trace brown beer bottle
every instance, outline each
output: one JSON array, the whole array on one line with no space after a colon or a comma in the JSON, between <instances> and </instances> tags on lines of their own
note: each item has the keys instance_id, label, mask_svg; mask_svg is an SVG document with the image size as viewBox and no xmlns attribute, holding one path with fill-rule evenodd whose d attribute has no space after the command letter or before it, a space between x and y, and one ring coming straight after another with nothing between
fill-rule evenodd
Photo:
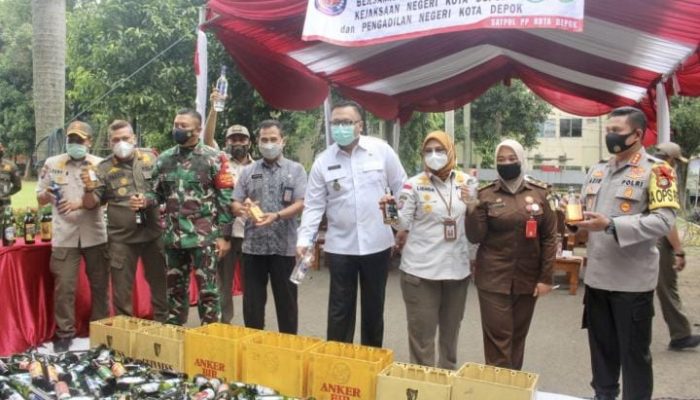
<instances>
[{"instance_id":1,"label":"brown beer bottle","mask_svg":"<svg viewBox=\"0 0 700 400\"><path fill-rule=\"evenodd\" d=\"M35 244L35 237L37 232L36 219L34 214L35 210L32 209L28 207L24 219L24 234L25 244Z\"/></svg>"},{"instance_id":2,"label":"brown beer bottle","mask_svg":"<svg viewBox=\"0 0 700 400\"><path fill-rule=\"evenodd\" d=\"M44 211L40 220L40 234L42 242L50 242L52 239L52 216L50 210L44 210Z\"/></svg>"}]
</instances>

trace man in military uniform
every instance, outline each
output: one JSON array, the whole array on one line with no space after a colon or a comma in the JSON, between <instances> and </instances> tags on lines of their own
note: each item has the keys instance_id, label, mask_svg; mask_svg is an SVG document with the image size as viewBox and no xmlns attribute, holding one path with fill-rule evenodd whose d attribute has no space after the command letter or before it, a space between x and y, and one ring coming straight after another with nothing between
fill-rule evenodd
<instances>
[{"instance_id":1,"label":"man in military uniform","mask_svg":"<svg viewBox=\"0 0 700 400\"><path fill-rule=\"evenodd\" d=\"M194 268L199 290L199 315L202 323L218 322L221 316L220 299L216 277L216 257L222 258L229 249L232 217L230 207L233 182L228 169L226 155L198 141L201 130L201 116L195 110L183 109L178 112L174 121L173 138L177 145L167 150L158 158L153 173L155 180L154 185L145 200L140 198L132 201L132 207L142 207L165 203L166 230L164 237L167 269L167 290L169 305L169 323L181 325L186 322L188 302L189 271Z\"/></svg>"},{"instance_id":2,"label":"man in military uniform","mask_svg":"<svg viewBox=\"0 0 700 400\"><path fill-rule=\"evenodd\" d=\"M588 258L585 279L586 288L583 324L588 331L593 377L591 384L595 391L595 398L601 400L614 400L620 392L619 377L622 370L623 399L652 399L653 377L650 349L652 319L654 314L653 295L657 283L659 268L659 254L656 244L659 238L668 234L675 221L676 211L679 207L675 173L668 164L647 154L641 144L646 127L646 118L640 110L630 107L623 107L612 111L607 122L605 139L608 150L613 156L608 162L595 165L590 170L582 189L586 209L584 221L574 223L577 228L589 230L587 250Z\"/></svg>"},{"instance_id":3,"label":"man in military uniform","mask_svg":"<svg viewBox=\"0 0 700 400\"><path fill-rule=\"evenodd\" d=\"M21 190L21 179L20 172L15 164L11 161L4 158L4 154L5 150L4 145L0 142L0 216L4 212L4 208L10 205L11 202L10 197Z\"/></svg>"},{"instance_id":4,"label":"man in military uniform","mask_svg":"<svg viewBox=\"0 0 700 400\"><path fill-rule=\"evenodd\" d=\"M126 121L116 120L109 127L109 138L113 153L99 164L97 168L98 182L92 183L87 173L82 176L86 189L82 204L89 209L107 203L108 229L111 273L114 305L118 314L133 316L132 303L132 291L138 258L142 258L145 275L150 287L154 318L157 322L166 322L168 315L168 306L166 298L166 275L164 249L161 238L162 232L159 222L159 210L156 206L145 208L132 207L131 203L136 202L143 193L147 192L152 184L156 155L149 150L135 148L136 139L131 125Z\"/></svg>"},{"instance_id":5,"label":"man in military uniform","mask_svg":"<svg viewBox=\"0 0 700 400\"><path fill-rule=\"evenodd\" d=\"M51 203L53 227L51 263L50 269L54 277L54 311L57 329L53 344L53 351L60 352L68 350L75 335L75 294L78 283L80 259L84 257L92 297L90 321L108 317L108 289L109 275L108 270L107 237L102 206L88 209L82 206L86 188L81 178L84 170L95 168L102 159L87 153L91 144L92 130L87 123L76 121L67 126L66 153L48 158L41 172L37 190L37 199L39 206Z\"/></svg>"}]
</instances>

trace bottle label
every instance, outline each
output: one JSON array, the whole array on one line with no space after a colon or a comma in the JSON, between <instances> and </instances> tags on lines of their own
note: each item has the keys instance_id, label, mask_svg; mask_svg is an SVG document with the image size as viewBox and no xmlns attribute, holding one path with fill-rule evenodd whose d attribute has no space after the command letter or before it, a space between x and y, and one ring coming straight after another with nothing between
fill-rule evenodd
<instances>
[{"instance_id":1,"label":"bottle label","mask_svg":"<svg viewBox=\"0 0 700 400\"><path fill-rule=\"evenodd\" d=\"M8 227L6 227L4 231L4 236L7 241L13 241L15 237L15 228L12 226Z\"/></svg>"},{"instance_id":2,"label":"bottle label","mask_svg":"<svg viewBox=\"0 0 700 400\"><path fill-rule=\"evenodd\" d=\"M50 221L46 221L41 223L41 236L42 240L51 240L52 230L52 224Z\"/></svg>"},{"instance_id":3,"label":"bottle label","mask_svg":"<svg viewBox=\"0 0 700 400\"><path fill-rule=\"evenodd\" d=\"M25 224L25 240L29 241L33 241L36 234L36 225L34 224Z\"/></svg>"}]
</instances>

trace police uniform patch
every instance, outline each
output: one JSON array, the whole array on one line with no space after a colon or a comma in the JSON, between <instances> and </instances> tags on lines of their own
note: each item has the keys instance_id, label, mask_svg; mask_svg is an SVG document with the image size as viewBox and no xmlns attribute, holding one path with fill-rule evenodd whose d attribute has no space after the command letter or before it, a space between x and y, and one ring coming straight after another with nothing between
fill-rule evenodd
<instances>
[{"instance_id":1,"label":"police uniform patch","mask_svg":"<svg viewBox=\"0 0 700 400\"><path fill-rule=\"evenodd\" d=\"M429 204L425 204L423 207L424 212L427 213L431 213L432 211L432 206Z\"/></svg>"},{"instance_id":2,"label":"police uniform patch","mask_svg":"<svg viewBox=\"0 0 700 400\"><path fill-rule=\"evenodd\" d=\"M604 176L604 172L601 170L597 170L593 172L592 177L597 178L602 178Z\"/></svg>"},{"instance_id":3,"label":"police uniform patch","mask_svg":"<svg viewBox=\"0 0 700 400\"><path fill-rule=\"evenodd\" d=\"M624 191L623 195L628 198L632 198L634 193L634 189L630 187L627 187Z\"/></svg>"},{"instance_id":4,"label":"police uniform patch","mask_svg":"<svg viewBox=\"0 0 700 400\"><path fill-rule=\"evenodd\" d=\"M429 178L427 176L423 175L418 179L418 183L421 184L426 185L430 184Z\"/></svg>"},{"instance_id":5,"label":"police uniform patch","mask_svg":"<svg viewBox=\"0 0 700 400\"><path fill-rule=\"evenodd\" d=\"M125 196L127 193L127 188L123 187L120 187L117 191L117 193L121 196Z\"/></svg>"},{"instance_id":6,"label":"police uniform patch","mask_svg":"<svg viewBox=\"0 0 700 400\"><path fill-rule=\"evenodd\" d=\"M629 174L625 175L630 178L635 179L641 178L645 174L646 170L642 167L637 166L630 168Z\"/></svg>"},{"instance_id":7,"label":"police uniform patch","mask_svg":"<svg viewBox=\"0 0 700 400\"><path fill-rule=\"evenodd\" d=\"M431 199L431 198L430 194L427 194L427 193L423 195L423 200L426 201L430 201Z\"/></svg>"},{"instance_id":8,"label":"police uniform patch","mask_svg":"<svg viewBox=\"0 0 700 400\"><path fill-rule=\"evenodd\" d=\"M619 207L621 212L628 213L631 209L631 205L630 203L625 201L626 202L622 202Z\"/></svg>"},{"instance_id":9,"label":"police uniform patch","mask_svg":"<svg viewBox=\"0 0 700 400\"><path fill-rule=\"evenodd\" d=\"M128 183L128 179L126 177L122 177L119 181L120 184L122 185L126 185Z\"/></svg>"},{"instance_id":10,"label":"police uniform patch","mask_svg":"<svg viewBox=\"0 0 700 400\"><path fill-rule=\"evenodd\" d=\"M637 153L630 159L629 164L633 165L637 165L641 159L641 154L639 153Z\"/></svg>"},{"instance_id":11,"label":"police uniform patch","mask_svg":"<svg viewBox=\"0 0 700 400\"><path fill-rule=\"evenodd\" d=\"M657 163L652 168L652 173L650 176L650 183L648 188L649 202L649 209L654 210L660 208L669 208L680 209L679 203L674 170L664 163Z\"/></svg>"}]
</instances>

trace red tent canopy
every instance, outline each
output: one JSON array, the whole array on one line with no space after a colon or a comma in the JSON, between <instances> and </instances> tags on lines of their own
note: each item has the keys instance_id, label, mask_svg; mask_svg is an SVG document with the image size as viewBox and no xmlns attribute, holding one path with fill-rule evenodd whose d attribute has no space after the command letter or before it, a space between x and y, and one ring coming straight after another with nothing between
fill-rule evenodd
<instances>
[{"instance_id":1,"label":"red tent canopy","mask_svg":"<svg viewBox=\"0 0 700 400\"><path fill-rule=\"evenodd\" d=\"M307 42L300 40L308 0L209 0L209 29L213 30L237 64L243 74L272 106L283 109L303 110L318 107L328 95L329 85L333 85L345 96L357 101L374 114L385 119L408 119L413 111L438 112L457 108L475 99L494 83L518 77L535 93L558 108L577 115L594 116L603 114L618 106L637 105L644 109L655 129L655 87L658 82L664 82L667 93L700 97L700 3L696 0L585 0L584 32L575 33L557 30L527 30L483 29L448 33L361 47L343 47L321 42ZM655 143L655 135L647 135L644 142Z\"/></svg>"}]
</instances>

